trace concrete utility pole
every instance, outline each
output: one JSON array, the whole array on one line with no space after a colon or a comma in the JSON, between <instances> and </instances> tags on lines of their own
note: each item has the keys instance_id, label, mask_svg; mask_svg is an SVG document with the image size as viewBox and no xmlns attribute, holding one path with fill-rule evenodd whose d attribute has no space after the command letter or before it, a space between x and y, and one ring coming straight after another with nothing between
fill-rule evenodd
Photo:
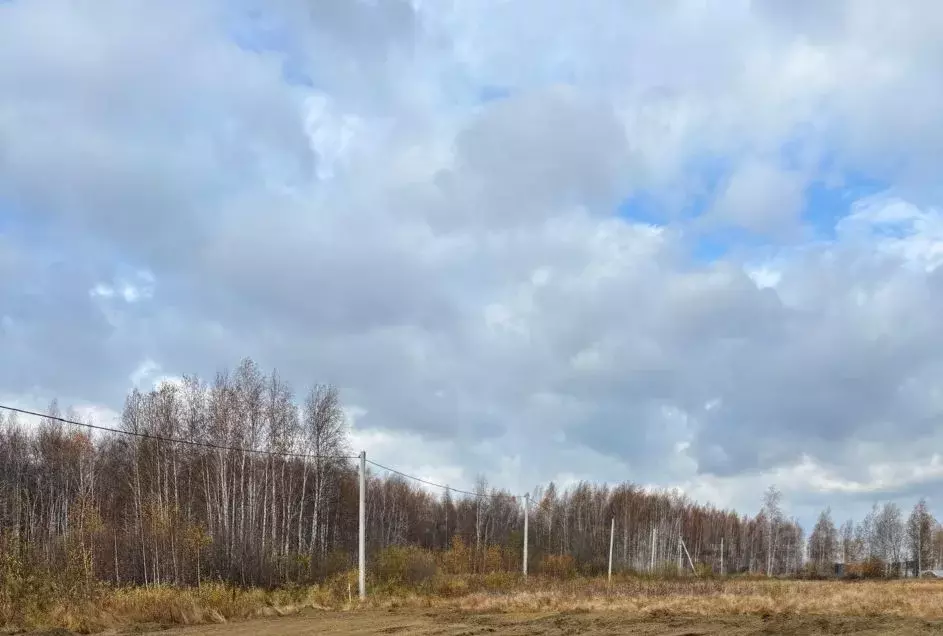
<instances>
[{"instance_id":1,"label":"concrete utility pole","mask_svg":"<svg viewBox=\"0 0 943 636\"><path fill-rule=\"evenodd\" d=\"M614 516L611 521L610 542L609 550L608 573L608 580L611 584L612 572L613 553L614 541Z\"/></svg>"},{"instance_id":2,"label":"concrete utility pole","mask_svg":"<svg viewBox=\"0 0 943 636\"><path fill-rule=\"evenodd\" d=\"M524 495L524 530L523 553L523 576L526 578L528 574L528 555L529 533L529 493Z\"/></svg>"},{"instance_id":3,"label":"concrete utility pole","mask_svg":"<svg viewBox=\"0 0 943 636\"><path fill-rule=\"evenodd\" d=\"M680 543L688 560L690 566L695 577L697 577L697 572L692 559L686 545L681 537L679 536Z\"/></svg>"},{"instance_id":4,"label":"concrete utility pole","mask_svg":"<svg viewBox=\"0 0 943 636\"><path fill-rule=\"evenodd\" d=\"M720 572L721 576L724 576L724 539L723 536L721 540L720 557Z\"/></svg>"},{"instance_id":5,"label":"concrete utility pole","mask_svg":"<svg viewBox=\"0 0 943 636\"><path fill-rule=\"evenodd\" d=\"M655 557L656 549L657 533L657 529L653 526L652 530L651 545L650 570L653 573L655 569Z\"/></svg>"},{"instance_id":6,"label":"concrete utility pole","mask_svg":"<svg viewBox=\"0 0 943 636\"><path fill-rule=\"evenodd\" d=\"M773 542L773 520L771 515L770 517L769 523L768 542L767 574L768 578L772 576L772 564Z\"/></svg>"},{"instance_id":7,"label":"concrete utility pole","mask_svg":"<svg viewBox=\"0 0 943 636\"><path fill-rule=\"evenodd\" d=\"M361 600L366 600L366 575L365 568L366 554L365 541L366 537L365 520L365 501L366 479L366 452L362 450L360 454L359 475L359 595Z\"/></svg>"}]
</instances>

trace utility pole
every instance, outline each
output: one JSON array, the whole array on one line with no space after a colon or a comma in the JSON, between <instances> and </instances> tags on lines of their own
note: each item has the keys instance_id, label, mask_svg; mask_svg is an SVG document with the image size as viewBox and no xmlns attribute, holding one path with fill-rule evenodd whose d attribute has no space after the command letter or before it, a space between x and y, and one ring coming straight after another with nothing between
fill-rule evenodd
<instances>
[{"instance_id":1,"label":"utility pole","mask_svg":"<svg viewBox=\"0 0 943 636\"><path fill-rule=\"evenodd\" d=\"M366 537L365 526L365 500L366 478L366 452L362 450L360 454L359 477L359 594L361 601L366 600L366 585L365 568L366 554L365 541Z\"/></svg>"},{"instance_id":2,"label":"utility pole","mask_svg":"<svg viewBox=\"0 0 943 636\"><path fill-rule=\"evenodd\" d=\"M770 577L772 576L772 564L773 542L773 522L772 515L770 515L768 527L769 528L768 535L768 540L767 571L767 576Z\"/></svg>"},{"instance_id":3,"label":"utility pole","mask_svg":"<svg viewBox=\"0 0 943 636\"><path fill-rule=\"evenodd\" d=\"M614 542L614 516L611 521L610 541L609 550L608 573L608 581L611 585L612 573L613 552Z\"/></svg>"},{"instance_id":4,"label":"utility pole","mask_svg":"<svg viewBox=\"0 0 943 636\"><path fill-rule=\"evenodd\" d=\"M525 579L528 574L528 555L529 533L529 493L524 495L524 531L523 554L523 575Z\"/></svg>"},{"instance_id":5,"label":"utility pole","mask_svg":"<svg viewBox=\"0 0 943 636\"><path fill-rule=\"evenodd\" d=\"M652 529L651 546L650 572L654 573L655 567L655 556L657 536L657 531L654 525Z\"/></svg>"},{"instance_id":6,"label":"utility pole","mask_svg":"<svg viewBox=\"0 0 943 636\"><path fill-rule=\"evenodd\" d=\"M723 536L721 540L720 557L720 572L721 576L724 576L724 539Z\"/></svg>"},{"instance_id":7,"label":"utility pole","mask_svg":"<svg viewBox=\"0 0 943 636\"><path fill-rule=\"evenodd\" d=\"M694 564L689 552L682 538L679 536L680 545L681 545L688 560L690 566L695 577L697 577L697 571Z\"/></svg>"}]
</instances>

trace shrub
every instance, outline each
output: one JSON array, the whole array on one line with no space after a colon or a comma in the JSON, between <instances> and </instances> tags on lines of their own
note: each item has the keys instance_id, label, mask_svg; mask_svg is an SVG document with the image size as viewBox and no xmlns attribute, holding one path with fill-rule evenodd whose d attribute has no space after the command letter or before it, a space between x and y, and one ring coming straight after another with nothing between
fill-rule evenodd
<instances>
[{"instance_id":1,"label":"shrub","mask_svg":"<svg viewBox=\"0 0 943 636\"><path fill-rule=\"evenodd\" d=\"M588 559L582 563L578 569L581 575L587 577L593 577L602 575L606 573L608 568L608 563L606 559L600 557Z\"/></svg>"},{"instance_id":2,"label":"shrub","mask_svg":"<svg viewBox=\"0 0 943 636\"><path fill-rule=\"evenodd\" d=\"M501 548L498 546L489 546L484 552L482 556L482 567L481 571L486 574L495 573L503 570L503 554Z\"/></svg>"},{"instance_id":3,"label":"shrub","mask_svg":"<svg viewBox=\"0 0 943 636\"><path fill-rule=\"evenodd\" d=\"M414 547L390 547L378 552L374 560L372 571L377 582L383 584L396 585L419 586L430 582L437 572L437 567L433 556L430 552Z\"/></svg>"},{"instance_id":4,"label":"shrub","mask_svg":"<svg viewBox=\"0 0 943 636\"><path fill-rule=\"evenodd\" d=\"M347 552L340 550L334 550L328 554L326 558L319 565L319 578L328 579L340 573L344 573L352 567L351 561Z\"/></svg>"},{"instance_id":5,"label":"shrub","mask_svg":"<svg viewBox=\"0 0 943 636\"><path fill-rule=\"evenodd\" d=\"M884 578L886 571L885 563L880 558L871 558L860 563L848 564L845 569L845 579L875 579Z\"/></svg>"},{"instance_id":6,"label":"shrub","mask_svg":"<svg viewBox=\"0 0 943 636\"><path fill-rule=\"evenodd\" d=\"M695 563L695 573L698 578L713 578L715 575L714 569L710 565L703 563Z\"/></svg>"},{"instance_id":7,"label":"shrub","mask_svg":"<svg viewBox=\"0 0 943 636\"><path fill-rule=\"evenodd\" d=\"M441 553L440 556L441 567L444 572L451 574L468 574L471 570L472 554L469 548L461 537L455 536L452 540L452 544L450 549Z\"/></svg>"},{"instance_id":8,"label":"shrub","mask_svg":"<svg viewBox=\"0 0 943 636\"><path fill-rule=\"evenodd\" d=\"M492 572L484 575L483 582L486 589L490 591L497 591L504 592L509 591L515 587L521 580L521 575L517 572Z\"/></svg>"},{"instance_id":9,"label":"shrub","mask_svg":"<svg viewBox=\"0 0 943 636\"><path fill-rule=\"evenodd\" d=\"M452 575L442 575L435 578L433 586L433 593L444 598L451 598L463 596L469 592L469 583L467 577Z\"/></svg>"},{"instance_id":10,"label":"shrub","mask_svg":"<svg viewBox=\"0 0 943 636\"><path fill-rule=\"evenodd\" d=\"M347 571L335 573L313 591L313 600L317 605L330 607L352 601L359 595L359 572L355 568Z\"/></svg>"},{"instance_id":11,"label":"shrub","mask_svg":"<svg viewBox=\"0 0 943 636\"><path fill-rule=\"evenodd\" d=\"M553 578L570 578L576 575L576 566L573 557L569 555L545 555L540 561L538 569L540 573Z\"/></svg>"},{"instance_id":12,"label":"shrub","mask_svg":"<svg viewBox=\"0 0 943 636\"><path fill-rule=\"evenodd\" d=\"M70 545L65 541L59 546L64 554L65 566L58 570L38 565L32 561L26 547L9 531L0 538L0 624L27 626L39 625L45 616L64 607L82 607L98 601L103 586L89 577L85 552L79 551L77 543Z\"/></svg>"}]
</instances>

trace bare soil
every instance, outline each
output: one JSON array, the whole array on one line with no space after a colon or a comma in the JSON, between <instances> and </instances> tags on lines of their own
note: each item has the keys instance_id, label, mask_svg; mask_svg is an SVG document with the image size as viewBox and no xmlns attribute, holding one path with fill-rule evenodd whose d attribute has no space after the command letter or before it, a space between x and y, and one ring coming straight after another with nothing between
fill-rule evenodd
<instances>
[{"instance_id":1,"label":"bare soil","mask_svg":"<svg viewBox=\"0 0 943 636\"><path fill-rule=\"evenodd\" d=\"M626 616L617 610L540 613L471 613L451 611L429 611L397 609L342 612L307 612L293 616L207 626L198 626L151 632L136 632L180 636L303 636L319 634L362 635L474 636L491 634L556 636L561 635L636 634L650 636L677 636L771 634L809 635L828 634L900 635L943 634L943 621L931 621L907 617L881 616L800 615L792 614L719 616L715 617L660 615L646 617Z\"/></svg>"}]
</instances>

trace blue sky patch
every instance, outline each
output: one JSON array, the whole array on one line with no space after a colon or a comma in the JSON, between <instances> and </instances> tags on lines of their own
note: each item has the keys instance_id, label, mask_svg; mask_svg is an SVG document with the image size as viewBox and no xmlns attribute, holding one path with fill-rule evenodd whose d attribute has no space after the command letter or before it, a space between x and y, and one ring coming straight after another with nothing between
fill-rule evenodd
<instances>
[{"instance_id":1,"label":"blue sky patch","mask_svg":"<svg viewBox=\"0 0 943 636\"><path fill-rule=\"evenodd\" d=\"M801 221L812 229L817 238L835 239L835 224L849 213L853 202L891 188L889 183L862 175L852 173L843 177L842 183L833 185L821 180L812 182L805 190L805 206Z\"/></svg>"}]
</instances>

